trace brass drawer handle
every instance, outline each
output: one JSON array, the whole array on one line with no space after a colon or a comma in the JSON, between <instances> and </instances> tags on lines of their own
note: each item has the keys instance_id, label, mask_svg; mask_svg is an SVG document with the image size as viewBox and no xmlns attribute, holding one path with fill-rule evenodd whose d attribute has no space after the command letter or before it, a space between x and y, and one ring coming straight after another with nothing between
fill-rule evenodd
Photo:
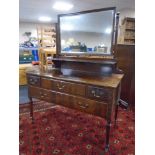
<instances>
[{"instance_id":1,"label":"brass drawer handle","mask_svg":"<svg viewBox=\"0 0 155 155\"><path fill-rule=\"evenodd\" d=\"M38 83L38 81L36 80L32 80L31 78L30 83L31 84L33 85Z\"/></svg>"},{"instance_id":2,"label":"brass drawer handle","mask_svg":"<svg viewBox=\"0 0 155 155\"><path fill-rule=\"evenodd\" d=\"M34 78L29 78L30 85L31 84L37 84L38 83L38 79Z\"/></svg>"},{"instance_id":3,"label":"brass drawer handle","mask_svg":"<svg viewBox=\"0 0 155 155\"><path fill-rule=\"evenodd\" d=\"M99 98L102 96L99 96L95 94L94 93L94 97Z\"/></svg>"},{"instance_id":4,"label":"brass drawer handle","mask_svg":"<svg viewBox=\"0 0 155 155\"><path fill-rule=\"evenodd\" d=\"M34 82L38 82L38 79L34 79Z\"/></svg>"},{"instance_id":5,"label":"brass drawer handle","mask_svg":"<svg viewBox=\"0 0 155 155\"><path fill-rule=\"evenodd\" d=\"M30 81L30 85L31 84L33 85L37 83L33 81Z\"/></svg>"},{"instance_id":6,"label":"brass drawer handle","mask_svg":"<svg viewBox=\"0 0 155 155\"><path fill-rule=\"evenodd\" d=\"M79 106L83 109L86 109L88 107L83 106Z\"/></svg>"},{"instance_id":7,"label":"brass drawer handle","mask_svg":"<svg viewBox=\"0 0 155 155\"><path fill-rule=\"evenodd\" d=\"M39 92L41 98L45 97L44 96L42 92Z\"/></svg>"},{"instance_id":8,"label":"brass drawer handle","mask_svg":"<svg viewBox=\"0 0 155 155\"><path fill-rule=\"evenodd\" d=\"M31 84L35 84L35 81L31 78L29 79L30 83Z\"/></svg>"},{"instance_id":9,"label":"brass drawer handle","mask_svg":"<svg viewBox=\"0 0 155 155\"><path fill-rule=\"evenodd\" d=\"M102 97L99 95L98 96L94 90L92 90L91 93L92 93L94 97L98 98Z\"/></svg>"},{"instance_id":10,"label":"brass drawer handle","mask_svg":"<svg viewBox=\"0 0 155 155\"><path fill-rule=\"evenodd\" d=\"M45 93L40 92L41 97L44 97L48 95Z\"/></svg>"},{"instance_id":11,"label":"brass drawer handle","mask_svg":"<svg viewBox=\"0 0 155 155\"><path fill-rule=\"evenodd\" d=\"M77 103L80 107L81 108L85 109L88 108L89 105L87 104L83 104L80 102Z\"/></svg>"},{"instance_id":12,"label":"brass drawer handle","mask_svg":"<svg viewBox=\"0 0 155 155\"><path fill-rule=\"evenodd\" d=\"M60 86L59 84L56 85L60 91L61 90L66 86L64 85Z\"/></svg>"},{"instance_id":13,"label":"brass drawer handle","mask_svg":"<svg viewBox=\"0 0 155 155\"><path fill-rule=\"evenodd\" d=\"M48 96L46 94L42 94L41 97L41 98L46 97Z\"/></svg>"}]
</instances>

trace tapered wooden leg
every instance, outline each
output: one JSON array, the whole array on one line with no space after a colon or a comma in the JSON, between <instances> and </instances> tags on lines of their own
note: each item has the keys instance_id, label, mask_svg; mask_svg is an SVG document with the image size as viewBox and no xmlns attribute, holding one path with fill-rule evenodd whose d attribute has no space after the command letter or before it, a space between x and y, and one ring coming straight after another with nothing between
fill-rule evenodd
<instances>
[{"instance_id":1,"label":"tapered wooden leg","mask_svg":"<svg viewBox=\"0 0 155 155\"><path fill-rule=\"evenodd\" d=\"M34 119L33 116L33 102L32 97L29 97L30 103L30 116L32 119L32 123Z\"/></svg>"},{"instance_id":2,"label":"tapered wooden leg","mask_svg":"<svg viewBox=\"0 0 155 155\"><path fill-rule=\"evenodd\" d=\"M118 112L118 108L119 104L116 104L115 109L115 122L114 126L116 127L117 116Z\"/></svg>"},{"instance_id":3,"label":"tapered wooden leg","mask_svg":"<svg viewBox=\"0 0 155 155\"><path fill-rule=\"evenodd\" d=\"M111 121L107 121L106 128L106 140L105 151L106 153L109 149L109 139L110 131L110 127Z\"/></svg>"},{"instance_id":4,"label":"tapered wooden leg","mask_svg":"<svg viewBox=\"0 0 155 155\"><path fill-rule=\"evenodd\" d=\"M115 106L115 122L114 127L116 127L116 123L117 119L118 109L120 101L120 97L121 89L121 82L118 89L118 95Z\"/></svg>"}]
</instances>

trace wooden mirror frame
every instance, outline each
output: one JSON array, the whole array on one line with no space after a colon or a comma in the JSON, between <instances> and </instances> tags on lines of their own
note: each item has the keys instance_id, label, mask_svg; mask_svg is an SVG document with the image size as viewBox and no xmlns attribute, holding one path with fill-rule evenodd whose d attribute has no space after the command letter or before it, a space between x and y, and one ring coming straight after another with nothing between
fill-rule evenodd
<instances>
[{"instance_id":1,"label":"wooden mirror frame","mask_svg":"<svg viewBox=\"0 0 155 155\"><path fill-rule=\"evenodd\" d=\"M116 31L117 31L115 27L116 25L116 7L107 7L109 8L104 8L91 10L83 11L74 13L64 14L59 14L58 16L57 33L57 45L56 56L57 58L62 57L60 58L64 57L62 58L74 57L76 59L80 57L81 58L89 58L94 57L98 58L103 57L111 58L112 60L113 56L113 44L115 44L116 36ZM75 54L71 53L61 53L61 41L60 24L60 18L66 16L78 15L83 14L97 12L106 11L110 11L110 10L114 12L113 17L112 33L111 42L111 54L100 54L94 53L96 54L86 53Z\"/></svg>"}]
</instances>

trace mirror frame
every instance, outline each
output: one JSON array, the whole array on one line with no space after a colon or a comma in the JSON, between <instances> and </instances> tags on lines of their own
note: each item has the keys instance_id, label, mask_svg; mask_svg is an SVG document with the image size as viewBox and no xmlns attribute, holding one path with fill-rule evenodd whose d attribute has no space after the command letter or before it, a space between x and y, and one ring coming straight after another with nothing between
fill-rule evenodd
<instances>
[{"instance_id":1,"label":"mirror frame","mask_svg":"<svg viewBox=\"0 0 155 155\"><path fill-rule=\"evenodd\" d=\"M85 56L113 56L113 44L115 41L113 40L117 39L115 37L115 33L116 17L116 7L110 7L106 8L103 8L90 10L78 12L65 14L59 14L58 17L57 32L57 52L56 50L57 56L66 56L64 57L71 56L80 56L78 55ZM111 45L110 54L96 53L81 53L83 52L79 53L61 53L61 40L60 25L60 18L66 16L64 17L69 16L78 15L96 12L106 11L110 11L110 10L114 12L113 15L113 21L112 30Z\"/></svg>"}]
</instances>

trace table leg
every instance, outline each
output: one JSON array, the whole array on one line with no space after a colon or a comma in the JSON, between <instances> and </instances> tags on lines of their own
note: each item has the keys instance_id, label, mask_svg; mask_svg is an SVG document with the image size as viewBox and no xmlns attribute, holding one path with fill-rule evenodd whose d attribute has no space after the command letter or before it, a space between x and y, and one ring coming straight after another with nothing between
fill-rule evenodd
<instances>
[{"instance_id":1,"label":"table leg","mask_svg":"<svg viewBox=\"0 0 155 155\"><path fill-rule=\"evenodd\" d=\"M116 127L117 116L118 112L118 108L119 104L116 104L115 109L115 121L114 126Z\"/></svg>"},{"instance_id":2,"label":"table leg","mask_svg":"<svg viewBox=\"0 0 155 155\"><path fill-rule=\"evenodd\" d=\"M121 86L121 82L118 88L118 95L115 106L115 120L114 127L116 127L116 123L117 119L118 109L120 100Z\"/></svg>"},{"instance_id":3,"label":"table leg","mask_svg":"<svg viewBox=\"0 0 155 155\"><path fill-rule=\"evenodd\" d=\"M32 118L32 122L34 120L33 115L33 102L32 97L29 97L30 103L30 117Z\"/></svg>"},{"instance_id":4,"label":"table leg","mask_svg":"<svg viewBox=\"0 0 155 155\"><path fill-rule=\"evenodd\" d=\"M109 141L110 127L111 121L108 120L106 126L106 140L105 151L106 153L109 149Z\"/></svg>"}]
</instances>

